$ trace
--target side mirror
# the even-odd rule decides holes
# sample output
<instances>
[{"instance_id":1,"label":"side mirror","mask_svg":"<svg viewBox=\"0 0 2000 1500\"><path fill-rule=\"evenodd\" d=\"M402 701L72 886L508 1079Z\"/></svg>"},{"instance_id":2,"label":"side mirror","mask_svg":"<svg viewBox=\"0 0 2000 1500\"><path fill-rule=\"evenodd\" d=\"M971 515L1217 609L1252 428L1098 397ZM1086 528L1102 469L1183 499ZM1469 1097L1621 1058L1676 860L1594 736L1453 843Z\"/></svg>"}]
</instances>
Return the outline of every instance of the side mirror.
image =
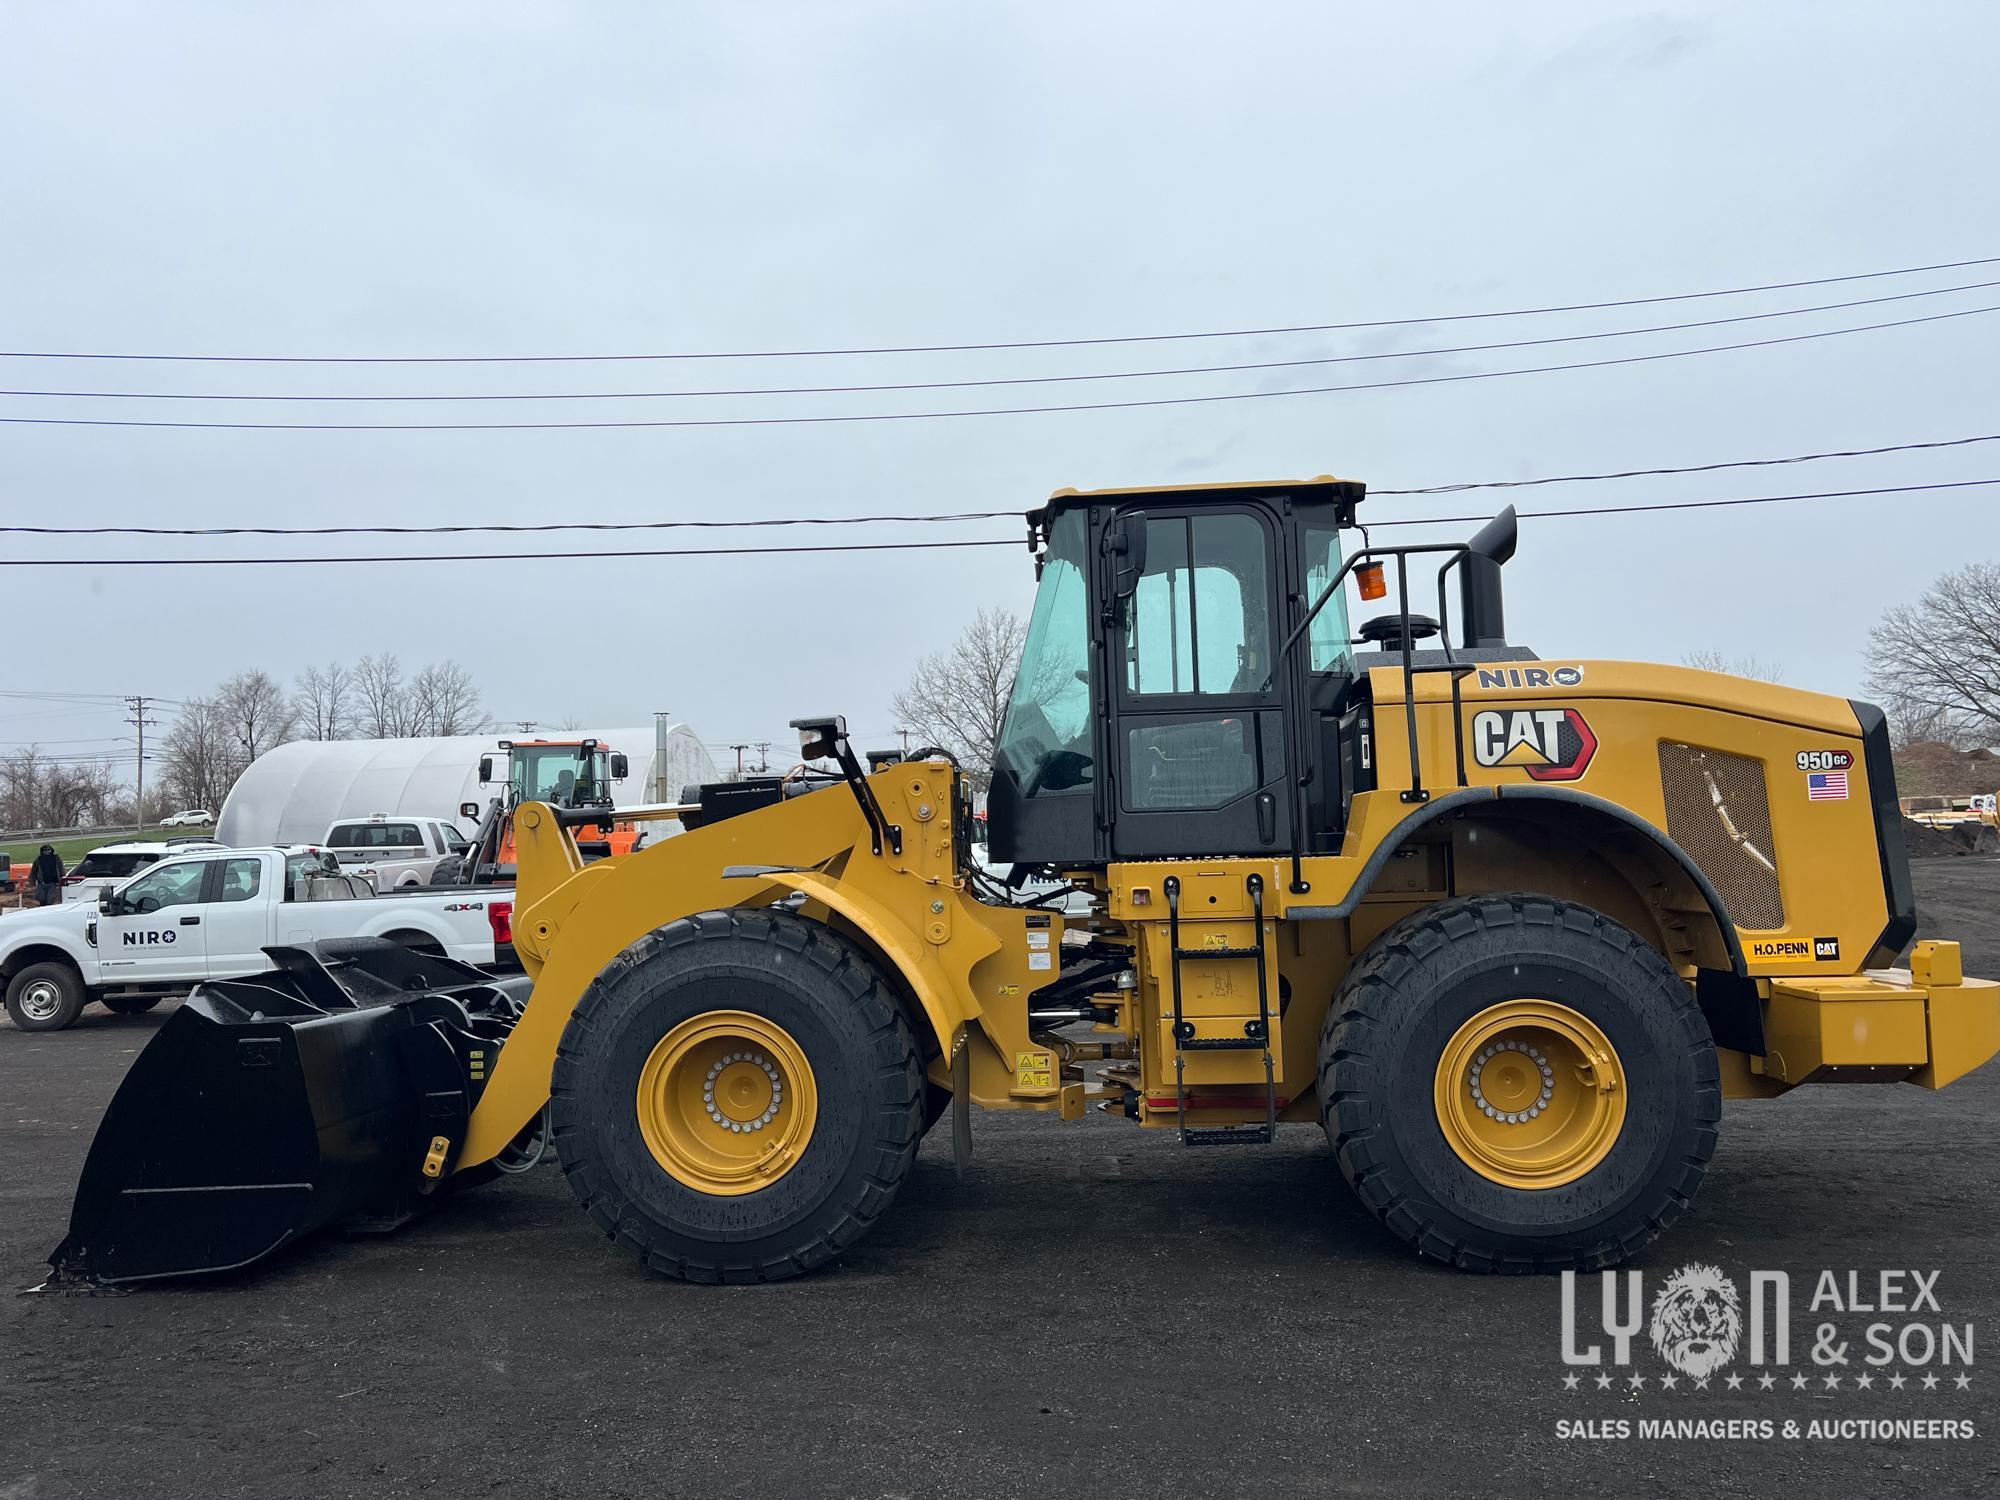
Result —
<instances>
[{"instance_id":1,"label":"side mirror","mask_svg":"<svg viewBox=\"0 0 2000 1500\"><path fill-rule=\"evenodd\" d=\"M823 718L810 718L791 721L791 727L799 732L802 759L810 761L835 756L839 743L847 738L847 727L843 716L836 715Z\"/></svg>"},{"instance_id":2,"label":"side mirror","mask_svg":"<svg viewBox=\"0 0 2000 1500\"><path fill-rule=\"evenodd\" d=\"M627 779L629 772L629 760L627 754L615 752L610 755L610 774L613 780L620 781Z\"/></svg>"},{"instance_id":3,"label":"side mirror","mask_svg":"<svg viewBox=\"0 0 2000 1500\"><path fill-rule=\"evenodd\" d=\"M1147 552L1147 514L1142 511L1126 511L1114 518L1106 532L1103 545L1105 552L1111 559L1111 596L1118 599L1129 598L1136 590L1139 578L1144 574Z\"/></svg>"},{"instance_id":4,"label":"side mirror","mask_svg":"<svg viewBox=\"0 0 2000 1500\"><path fill-rule=\"evenodd\" d=\"M492 779L493 763L491 756L482 756L478 764L479 781L483 785L490 784Z\"/></svg>"},{"instance_id":5,"label":"side mirror","mask_svg":"<svg viewBox=\"0 0 2000 1500\"><path fill-rule=\"evenodd\" d=\"M462 817L475 820L481 818L481 808L477 802L468 801L460 803L458 811Z\"/></svg>"},{"instance_id":6,"label":"side mirror","mask_svg":"<svg viewBox=\"0 0 2000 1500\"><path fill-rule=\"evenodd\" d=\"M114 889L110 887L103 887L98 891L98 908L101 914L107 916L116 914L115 897Z\"/></svg>"}]
</instances>

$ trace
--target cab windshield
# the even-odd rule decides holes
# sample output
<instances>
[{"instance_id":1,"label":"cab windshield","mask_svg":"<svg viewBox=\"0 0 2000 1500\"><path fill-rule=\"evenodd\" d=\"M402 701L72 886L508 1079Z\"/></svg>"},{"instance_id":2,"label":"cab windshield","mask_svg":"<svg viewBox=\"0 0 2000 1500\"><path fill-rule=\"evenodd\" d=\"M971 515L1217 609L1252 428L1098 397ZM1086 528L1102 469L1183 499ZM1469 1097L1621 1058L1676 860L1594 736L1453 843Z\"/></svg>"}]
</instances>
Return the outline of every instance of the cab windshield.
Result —
<instances>
[{"instance_id":1,"label":"cab windshield","mask_svg":"<svg viewBox=\"0 0 2000 1500\"><path fill-rule=\"evenodd\" d=\"M1077 509L1060 514L1051 525L1043 570L998 748L1020 777L1024 796L1087 784L1090 778L1090 733L1088 589L1085 575L1086 531L1084 511Z\"/></svg>"},{"instance_id":2,"label":"cab windshield","mask_svg":"<svg viewBox=\"0 0 2000 1500\"><path fill-rule=\"evenodd\" d=\"M608 751L600 747L587 753L577 745L516 746L511 751L512 790L516 802L541 801L564 807L603 801L608 795Z\"/></svg>"}]
</instances>

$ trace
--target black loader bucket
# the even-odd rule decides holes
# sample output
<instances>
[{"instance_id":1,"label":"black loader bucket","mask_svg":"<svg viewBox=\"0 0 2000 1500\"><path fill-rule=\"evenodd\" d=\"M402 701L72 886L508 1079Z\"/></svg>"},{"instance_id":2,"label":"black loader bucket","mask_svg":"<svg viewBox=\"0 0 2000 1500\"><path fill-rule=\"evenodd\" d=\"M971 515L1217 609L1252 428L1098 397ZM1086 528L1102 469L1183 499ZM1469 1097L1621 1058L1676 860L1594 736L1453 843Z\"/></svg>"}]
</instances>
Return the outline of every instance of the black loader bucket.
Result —
<instances>
[{"instance_id":1,"label":"black loader bucket","mask_svg":"<svg viewBox=\"0 0 2000 1500\"><path fill-rule=\"evenodd\" d=\"M275 970L248 978L206 982L171 1016L132 1065L100 1124L81 1177L67 1236L50 1257L55 1282L121 1283L242 1268L323 1227L387 1230L409 1220L449 1177L470 1113L525 999L526 979L495 980L468 965L415 953L379 938L266 949Z\"/></svg>"}]
</instances>

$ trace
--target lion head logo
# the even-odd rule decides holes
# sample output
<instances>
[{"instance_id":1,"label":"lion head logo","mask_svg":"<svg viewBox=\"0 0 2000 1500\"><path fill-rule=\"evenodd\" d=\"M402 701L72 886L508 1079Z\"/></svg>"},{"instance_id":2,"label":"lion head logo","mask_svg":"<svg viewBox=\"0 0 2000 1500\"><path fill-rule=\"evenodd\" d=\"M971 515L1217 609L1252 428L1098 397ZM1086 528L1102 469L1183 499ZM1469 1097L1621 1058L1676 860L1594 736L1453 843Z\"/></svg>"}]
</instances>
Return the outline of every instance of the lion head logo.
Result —
<instances>
[{"instance_id":1,"label":"lion head logo","mask_svg":"<svg viewBox=\"0 0 2000 1500\"><path fill-rule=\"evenodd\" d=\"M1735 1285L1718 1267L1697 1263L1686 1266L1670 1277L1653 1302L1649 1326L1650 1341L1663 1359L1681 1373L1700 1380L1715 1372L1734 1357L1741 1332L1740 1303Z\"/></svg>"}]
</instances>

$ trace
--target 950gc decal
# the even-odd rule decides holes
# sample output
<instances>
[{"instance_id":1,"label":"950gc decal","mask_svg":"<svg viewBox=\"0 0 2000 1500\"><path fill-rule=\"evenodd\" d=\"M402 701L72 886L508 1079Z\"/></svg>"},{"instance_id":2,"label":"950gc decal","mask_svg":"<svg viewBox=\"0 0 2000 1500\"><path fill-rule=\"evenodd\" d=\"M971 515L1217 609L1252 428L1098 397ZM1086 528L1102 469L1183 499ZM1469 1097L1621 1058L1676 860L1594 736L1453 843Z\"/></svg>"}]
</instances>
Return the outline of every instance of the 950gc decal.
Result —
<instances>
[{"instance_id":1,"label":"950gc decal","mask_svg":"<svg viewBox=\"0 0 2000 1500\"><path fill-rule=\"evenodd\" d=\"M1853 754L1844 750L1799 751L1796 756L1797 770L1804 772L1831 771L1842 771L1850 769L1853 764Z\"/></svg>"},{"instance_id":2,"label":"950gc decal","mask_svg":"<svg viewBox=\"0 0 2000 1500\"><path fill-rule=\"evenodd\" d=\"M1480 711L1473 716L1470 729L1474 760L1486 768L1516 767L1524 770L1531 779L1547 782L1576 780L1583 775L1597 748L1597 739L1579 710L1565 708L1512 708Z\"/></svg>"}]
</instances>

